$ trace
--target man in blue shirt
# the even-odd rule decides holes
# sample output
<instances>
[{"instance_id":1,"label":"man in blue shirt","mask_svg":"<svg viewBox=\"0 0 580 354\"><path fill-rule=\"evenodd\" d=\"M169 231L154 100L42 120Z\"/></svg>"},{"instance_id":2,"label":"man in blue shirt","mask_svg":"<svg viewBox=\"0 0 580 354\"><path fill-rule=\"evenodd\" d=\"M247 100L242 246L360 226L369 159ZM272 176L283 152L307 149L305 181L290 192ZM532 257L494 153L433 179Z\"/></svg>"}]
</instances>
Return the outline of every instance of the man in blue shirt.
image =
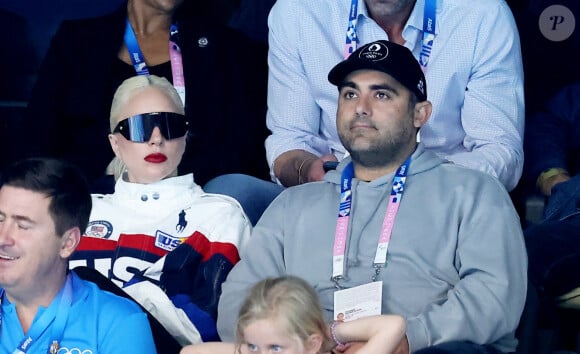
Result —
<instances>
[{"instance_id":1,"label":"man in blue shirt","mask_svg":"<svg viewBox=\"0 0 580 354\"><path fill-rule=\"evenodd\" d=\"M394 1L370 0L277 0L269 14L268 95L266 123L272 134L264 141L272 179L285 187L323 179L326 167L343 159L347 152L340 141L336 127L337 89L325 80L329 70L358 47L377 40L387 40L407 47L423 68L433 104L432 118L420 129L420 140L427 149L456 164L496 176L509 192L516 186L521 176L523 164L524 98L522 61L518 31L512 13L503 0L398 0ZM261 214L259 207L267 205L282 189L252 178L235 176L223 176L215 179L203 189L215 193L225 193L238 199L248 214Z\"/></svg>"},{"instance_id":2,"label":"man in blue shirt","mask_svg":"<svg viewBox=\"0 0 580 354\"><path fill-rule=\"evenodd\" d=\"M272 176L284 185L288 186L321 179L324 174L322 161L342 159L346 151L340 142L335 125L337 90L325 80L328 71L359 46L378 40L387 40L403 45L411 50L424 70L433 106L432 119L421 128L421 141L427 149L456 164L486 172L498 178L509 191L515 187L521 175L523 163L522 138L524 126L523 73L518 32L510 9L504 1L410 0L385 1L369 0L333 1L277 0L269 15L269 62L267 126L273 132L266 141L266 150Z\"/></svg>"},{"instance_id":3,"label":"man in blue shirt","mask_svg":"<svg viewBox=\"0 0 580 354\"><path fill-rule=\"evenodd\" d=\"M73 272L68 272L68 259L79 244L82 230L86 228L91 208L91 199L88 186L79 171L71 165L55 159L30 159L15 163L3 171L0 195L0 352L35 353L46 352L50 353L78 351L84 353L156 353L155 346L146 316L135 303L100 290L95 284L82 280Z\"/></svg>"}]
</instances>

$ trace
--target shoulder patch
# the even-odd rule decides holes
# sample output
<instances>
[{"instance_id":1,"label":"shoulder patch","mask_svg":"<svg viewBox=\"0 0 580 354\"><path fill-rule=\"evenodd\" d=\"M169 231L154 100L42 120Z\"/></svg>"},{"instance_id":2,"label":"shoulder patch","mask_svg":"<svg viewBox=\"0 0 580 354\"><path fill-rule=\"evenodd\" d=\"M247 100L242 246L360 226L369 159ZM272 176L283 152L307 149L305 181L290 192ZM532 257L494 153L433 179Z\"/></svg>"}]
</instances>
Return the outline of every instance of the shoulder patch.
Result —
<instances>
[{"instance_id":1,"label":"shoulder patch","mask_svg":"<svg viewBox=\"0 0 580 354\"><path fill-rule=\"evenodd\" d=\"M90 221L85 232L85 236L93 237L97 238L108 239L111 235L113 230L113 226L110 222L103 220Z\"/></svg>"},{"instance_id":2,"label":"shoulder patch","mask_svg":"<svg viewBox=\"0 0 580 354\"><path fill-rule=\"evenodd\" d=\"M188 237L177 237L165 232L161 231L162 230L157 230L155 234L155 246L166 251L170 252L174 250L178 246L184 242Z\"/></svg>"}]
</instances>

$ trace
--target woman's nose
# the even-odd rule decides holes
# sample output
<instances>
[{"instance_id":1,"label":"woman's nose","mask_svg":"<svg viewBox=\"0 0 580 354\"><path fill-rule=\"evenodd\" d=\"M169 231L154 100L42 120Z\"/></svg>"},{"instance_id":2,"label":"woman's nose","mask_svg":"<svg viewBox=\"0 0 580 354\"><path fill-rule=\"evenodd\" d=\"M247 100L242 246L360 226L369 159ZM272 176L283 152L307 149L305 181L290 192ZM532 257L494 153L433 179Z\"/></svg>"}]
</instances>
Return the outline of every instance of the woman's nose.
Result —
<instances>
[{"instance_id":1,"label":"woman's nose","mask_svg":"<svg viewBox=\"0 0 580 354\"><path fill-rule=\"evenodd\" d=\"M165 139L161 133L159 127L155 127L152 132L151 136L149 140L149 144L154 145L159 145L163 143Z\"/></svg>"}]
</instances>

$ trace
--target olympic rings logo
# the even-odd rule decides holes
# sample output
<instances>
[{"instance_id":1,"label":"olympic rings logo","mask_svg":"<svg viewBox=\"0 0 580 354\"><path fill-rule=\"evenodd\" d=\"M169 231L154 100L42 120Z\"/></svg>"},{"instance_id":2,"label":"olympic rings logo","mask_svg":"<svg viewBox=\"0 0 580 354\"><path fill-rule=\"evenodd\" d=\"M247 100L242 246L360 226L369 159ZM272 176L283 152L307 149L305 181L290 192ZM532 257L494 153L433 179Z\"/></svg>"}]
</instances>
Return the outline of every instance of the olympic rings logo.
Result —
<instances>
[{"instance_id":1,"label":"olympic rings logo","mask_svg":"<svg viewBox=\"0 0 580 354\"><path fill-rule=\"evenodd\" d=\"M66 347L60 347L57 353L60 354L93 354L93 353L90 349L82 350L78 348L72 348L70 349Z\"/></svg>"}]
</instances>

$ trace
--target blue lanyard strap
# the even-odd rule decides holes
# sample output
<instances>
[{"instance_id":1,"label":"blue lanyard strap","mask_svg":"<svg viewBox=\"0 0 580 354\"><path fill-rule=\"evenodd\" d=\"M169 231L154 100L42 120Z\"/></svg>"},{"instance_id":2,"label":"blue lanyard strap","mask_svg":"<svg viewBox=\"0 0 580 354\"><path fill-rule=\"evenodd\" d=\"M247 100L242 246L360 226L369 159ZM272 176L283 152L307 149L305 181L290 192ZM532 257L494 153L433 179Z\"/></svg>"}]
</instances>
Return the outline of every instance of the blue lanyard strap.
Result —
<instances>
[{"instance_id":1,"label":"blue lanyard strap","mask_svg":"<svg viewBox=\"0 0 580 354\"><path fill-rule=\"evenodd\" d=\"M149 75L148 67L147 66L143 55L138 44L137 38L131 25L127 17L124 38L125 45L126 45L133 65L138 76L139 75Z\"/></svg>"},{"instance_id":2,"label":"blue lanyard strap","mask_svg":"<svg viewBox=\"0 0 580 354\"><path fill-rule=\"evenodd\" d=\"M423 36L421 46L421 51L419 55L419 64L423 67L424 71L428 64L435 35L436 21L436 0L427 0L425 4L424 12L423 25Z\"/></svg>"},{"instance_id":3,"label":"blue lanyard strap","mask_svg":"<svg viewBox=\"0 0 580 354\"><path fill-rule=\"evenodd\" d=\"M72 277L70 272L66 279L64 286L57 295L51 304L38 319L34 323L13 353L14 354L26 354L34 342L43 335L51 324L53 324L51 331L51 337L53 341L48 350L49 353L56 353L58 350L58 342L62 339L68 318L69 311L72 301ZM2 303L6 292L2 289L0 292L0 331L2 323ZM58 301L58 307L52 305Z\"/></svg>"},{"instance_id":4,"label":"blue lanyard strap","mask_svg":"<svg viewBox=\"0 0 580 354\"><path fill-rule=\"evenodd\" d=\"M358 0L352 0L349 13L349 20L347 29L346 34L346 41L344 55L344 59L347 59L357 48L358 42L359 42L356 30L357 23L358 17Z\"/></svg>"},{"instance_id":5,"label":"blue lanyard strap","mask_svg":"<svg viewBox=\"0 0 580 354\"><path fill-rule=\"evenodd\" d=\"M424 11L421 47L421 51L419 55L419 62L424 71L428 64L432 48L435 35L436 23L436 0L426 0ZM349 15L349 21L346 33L346 38L344 54L344 59L348 58L357 48L359 41L357 34L358 4L358 0L351 0L351 3Z\"/></svg>"},{"instance_id":6,"label":"blue lanyard strap","mask_svg":"<svg viewBox=\"0 0 580 354\"><path fill-rule=\"evenodd\" d=\"M349 163L342 172L341 177L341 194L339 210L339 217L345 216L349 216L351 207L352 199L352 179L354 176L354 171L353 164Z\"/></svg>"}]
</instances>

